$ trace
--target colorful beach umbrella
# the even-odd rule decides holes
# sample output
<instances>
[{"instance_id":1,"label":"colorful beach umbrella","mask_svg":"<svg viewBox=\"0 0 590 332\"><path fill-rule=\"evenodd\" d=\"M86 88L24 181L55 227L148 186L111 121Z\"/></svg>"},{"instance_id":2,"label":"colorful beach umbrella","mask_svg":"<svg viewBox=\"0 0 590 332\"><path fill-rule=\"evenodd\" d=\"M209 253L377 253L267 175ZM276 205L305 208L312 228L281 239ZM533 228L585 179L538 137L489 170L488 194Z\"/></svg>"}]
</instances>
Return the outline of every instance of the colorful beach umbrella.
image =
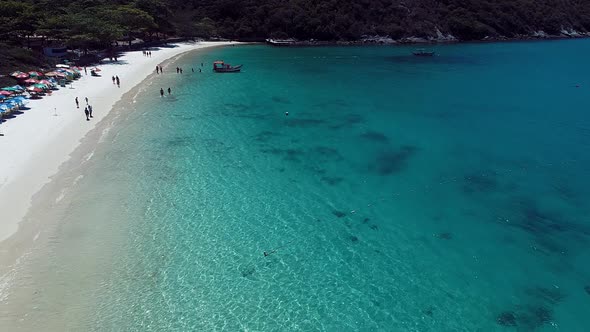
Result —
<instances>
[{"instance_id":1,"label":"colorful beach umbrella","mask_svg":"<svg viewBox=\"0 0 590 332\"><path fill-rule=\"evenodd\" d=\"M23 81L24 82L30 84L34 84L40 82L36 79L30 78Z\"/></svg>"},{"instance_id":2,"label":"colorful beach umbrella","mask_svg":"<svg viewBox=\"0 0 590 332\"><path fill-rule=\"evenodd\" d=\"M21 71L17 71L13 72L9 75L13 77L19 75L19 74L23 74L23 72Z\"/></svg>"},{"instance_id":3,"label":"colorful beach umbrella","mask_svg":"<svg viewBox=\"0 0 590 332\"><path fill-rule=\"evenodd\" d=\"M33 85L35 87L37 87L43 89L48 89L48 86L44 84L38 83Z\"/></svg>"},{"instance_id":4,"label":"colorful beach umbrella","mask_svg":"<svg viewBox=\"0 0 590 332\"><path fill-rule=\"evenodd\" d=\"M65 64L58 64L54 67L59 68L70 68L70 66Z\"/></svg>"},{"instance_id":5,"label":"colorful beach umbrella","mask_svg":"<svg viewBox=\"0 0 590 332\"><path fill-rule=\"evenodd\" d=\"M13 94L13 92L5 90L1 90L3 91L0 91L0 95L7 96L9 96Z\"/></svg>"},{"instance_id":6,"label":"colorful beach umbrella","mask_svg":"<svg viewBox=\"0 0 590 332\"><path fill-rule=\"evenodd\" d=\"M46 71L45 76L50 77L57 76L57 72L53 71L49 72L47 72Z\"/></svg>"},{"instance_id":7,"label":"colorful beach umbrella","mask_svg":"<svg viewBox=\"0 0 590 332\"><path fill-rule=\"evenodd\" d=\"M39 77L44 75L43 74L43 73L35 71L31 71L27 73L31 76Z\"/></svg>"},{"instance_id":8,"label":"colorful beach umbrella","mask_svg":"<svg viewBox=\"0 0 590 332\"><path fill-rule=\"evenodd\" d=\"M29 86L31 87L27 87L27 91L32 92L40 92L44 91L40 88L33 86Z\"/></svg>"}]
</instances>

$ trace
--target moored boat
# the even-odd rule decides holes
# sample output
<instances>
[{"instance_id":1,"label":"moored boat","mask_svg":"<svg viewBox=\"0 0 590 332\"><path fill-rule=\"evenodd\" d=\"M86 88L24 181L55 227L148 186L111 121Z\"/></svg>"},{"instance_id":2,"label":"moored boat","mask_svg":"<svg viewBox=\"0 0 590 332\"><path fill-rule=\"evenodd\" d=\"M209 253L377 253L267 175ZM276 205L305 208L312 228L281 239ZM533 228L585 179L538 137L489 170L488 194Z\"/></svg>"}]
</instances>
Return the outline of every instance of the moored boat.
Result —
<instances>
[{"instance_id":1,"label":"moored boat","mask_svg":"<svg viewBox=\"0 0 590 332\"><path fill-rule=\"evenodd\" d=\"M240 72L241 70L242 65L234 66L229 65L231 64L225 64L224 61L218 60L220 61L215 61L213 64L213 70L216 72L222 73L233 72Z\"/></svg>"}]
</instances>

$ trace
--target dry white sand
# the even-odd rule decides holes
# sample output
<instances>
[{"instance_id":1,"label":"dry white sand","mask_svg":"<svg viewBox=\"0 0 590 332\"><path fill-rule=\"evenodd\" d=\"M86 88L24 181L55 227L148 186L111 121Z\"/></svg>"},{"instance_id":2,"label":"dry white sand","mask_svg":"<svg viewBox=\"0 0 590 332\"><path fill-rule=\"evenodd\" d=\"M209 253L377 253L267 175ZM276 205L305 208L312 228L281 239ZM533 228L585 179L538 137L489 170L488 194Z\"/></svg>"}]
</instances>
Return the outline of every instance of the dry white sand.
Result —
<instances>
[{"instance_id":1,"label":"dry white sand","mask_svg":"<svg viewBox=\"0 0 590 332\"><path fill-rule=\"evenodd\" d=\"M0 150L0 241L5 240L17 231L19 222L24 218L31 204L32 197L49 181L51 176L57 173L59 166L64 163L79 144L83 137L96 126L98 122L106 116L121 97L149 75L155 72L155 67L164 61L185 52L197 49L231 44L227 42L176 43L175 47L153 50L151 58L143 56L142 51L128 52L118 58L118 63L99 65L101 77L93 77L89 73L73 83L73 88L67 87L54 91L52 96L30 101L24 113L0 125ZM94 110L94 118L86 122L84 111L86 96ZM115 75L119 76L121 83L120 89L113 85L111 77ZM80 108L76 109L75 98L79 98Z\"/></svg>"}]
</instances>

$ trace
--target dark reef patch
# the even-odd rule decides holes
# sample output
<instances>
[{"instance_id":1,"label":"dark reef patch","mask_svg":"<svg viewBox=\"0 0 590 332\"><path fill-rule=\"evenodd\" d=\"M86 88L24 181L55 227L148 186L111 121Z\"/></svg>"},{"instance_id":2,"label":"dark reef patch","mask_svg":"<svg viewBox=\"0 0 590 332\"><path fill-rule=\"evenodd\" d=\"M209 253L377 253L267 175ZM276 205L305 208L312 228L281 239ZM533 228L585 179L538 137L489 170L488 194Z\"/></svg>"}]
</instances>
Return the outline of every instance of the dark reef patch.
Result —
<instances>
[{"instance_id":1,"label":"dark reef patch","mask_svg":"<svg viewBox=\"0 0 590 332\"><path fill-rule=\"evenodd\" d=\"M305 152L301 149L290 149L270 148L267 148L259 150L263 153L275 155L282 156L284 160L293 161L299 162L300 160L299 158L305 154Z\"/></svg>"},{"instance_id":2,"label":"dark reef patch","mask_svg":"<svg viewBox=\"0 0 590 332\"><path fill-rule=\"evenodd\" d=\"M360 135L361 138L374 142L381 143L387 143L389 142L389 138L385 135L381 133L373 131L368 131Z\"/></svg>"},{"instance_id":3,"label":"dark reef patch","mask_svg":"<svg viewBox=\"0 0 590 332\"><path fill-rule=\"evenodd\" d=\"M225 103L224 105L226 109L230 109L239 111L243 111L247 110L251 108L251 106L245 104L233 103Z\"/></svg>"},{"instance_id":4,"label":"dark reef patch","mask_svg":"<svg viewBox=\"0 0 590 332\"><path fill-rule=\"evenodd\" d=\"M451 240L453 237L452 233L448 232L444 232L442 233L436 234L437 238L447 240Z\"/></svg>"},{"instance_id":5,"label":"dark reef patch","mask_svg":"<svg viewBox=\"0 0 590 332\"><path fill-rule=\"evenodd\" d=\"M515 312L510 311L505 311L501 313L496 317L496 322L500 325L508 327L513 327L517 325L517 321Z\"/></svg>"},{"instance_id":6,"label":"dark reef patch","mask_svg":"<svg viewBox=\"0 0 590 332\"><path fill-rule=\"evenodd\" d=\"M267 142L275 138L281 136L278 133L269 131L263 131L254 136L254 138L255 140L261 142Z\"/></svg>"},{"instance_id":7,"label":"dark reef patch","mask_svg":"<svg viewBox=\"0 0 590 332\"><path fill-rule=\"evenodd\" d=\"M367 224L370 220L370 218L366 217L368 218L364 218L362 222L363 224Z\"/></svg>"},{"instance_id":8,"label":"dark reef patch","mask_svg":"<svg viewBox=\"0 0 590 332\"><path fill-rule=\"evenodd\" d=\"M584 287L585 292L589 295L590 295L590 285L588 285Z\"/></svg>"},{"instance_id":9,"label":"dark reef patch","mask_svg":"<svg viewBox=\"0 0 590 332\"><path fill-rule=\"evenodd\" d=\"M407 166L408 161L418 150L418 148L414 146L403 146L398 149L393 150L389 150L381 153L376 157L374 162L369 167L371 171L375 172L380 175L385 176L400 172L404 170Z\"/></svg>"},{"instance_id":10,"label":"dark reef patch","mask_svg":"<svg viewBox=\"0 0 590 332\"><path fill-rule=\"evenodd\" d=\"M340 154L338 150L330 147L320 146L315 147L311 150L316 154L320 155L322 158L331 160L335 161L339 161L343 159L342 155Z\"/></svg>"},{"instance_id":11,"label":"dark reef patch","mask_svg":"<svg viewBox=\"0 0 590 332\"><path fill-rule=\"evenodd\" d=\"M356 236L350 236L350 241L354 243L357 243L359 240L360 239Z\"/></svg>"},{"instance_id":12,"label":"dark reef patch","mask_svg":"<svg viewBox=\"0 0 590 332\"><path fill-rule=\"evenodd\" d=\"M434 313L435 308L431 306L430 306L426 308L421 312L424 314L430 317L431 317L435 314Z\"/></svg>"},{"instance_id":13,"label":"dark reef patch","mask_svg":"<svg viewBox=\"0 0 590 332\"><path fill-rule=\"evenodd\" d=\"M368 227L371 227L369 228L373 230L377 230L379 229L378 225L374 224L372 224Z\"/></svg>"},{"instance_id":14,"label":"dark reef patch","mask_svg":"<svg viewBox=\"0 0 590 332\"><path fill-rule=\"evenodd\" d=\"M517 311L504 311L496 317L496 321L499 325L507 327L516 327L523 330L530 331L535 330L549 323L553 320L553 312L551 309L541 305L533 305L529 306L519 307Z\"/></svg>"},{"instance_id":15,"label":"dark reef patch","mask_svg":"<svg viewBox=\"0 0 590 332\"><path fill-rule=\"evenodd\" d=\"M310 127L314 127L322 125L326 123L326 121L318 119L293 118L290 118L286 120L286 125L289 127L306 128Z\"/></svg>"},{"instance_id":16,"label":"dark reef patch","mask_svg":"<svg viewBox=\"0 0 590 332\"><path fill-rule=\"evenodd\" d=\"M364 122L364 118L361 115L357 114L348 114L342 118L335 121L335 123L329 126L331 129L335 129L348 128L353 126Z\"/></svg>"},{"instance_id":17,"label":"dark reef patch","mask_svg":"<svg viewBox=\"0 0 590 332\"><path fill-rule=\"evenodd\" d=\"M482 192L491 192L497 190L498 186L497 180L495 178L495 172L488 172L490 173L476 174L477 173L465 175L463 179L463 190L465 193Z\"/></svg>"},{"instance_id":18,"label":"dark reef patch","mask_svg":"<svg viewBox=\"0 0 590 332\"><path fill-rule=\"evenodd\" d=\"M335 186L341 183L344 179L345 178L339 177L333 177L325 176L321 178L322 183L323 182L327 182L326 183L332 186Z\"/></svg>"},{"instance_id":19,"label":"dark reef patch","mask_svg":"<svg viewBox=\"0 0 590 332\"><path fill-rule=\"evenodd\" d=\"M346 216L346 213L342 212L343 211L333 210L332 213L333 214L338 218L342 218Z\"/></svg>"},{"instance_id":20,"label":"dark reef patch","mask_svg":"<svg viewBox=\"0 0 590 332\"><path fill-rule=\"evenodd\" d=\"M291 104L291 101L288 99L284 97L278 96L275 96L271 97L271 100L276 103L287 104Z\"/></svg>"},{"instance_id":21,"label":"dark reef patch","mask_svg":"<svg viewBox=\"0 0 590 332\"><path fill-rule=\"evenodd\" d=\"M252 276L255 272L255 267L253 266L249 266L251 267L247 267L243 269L242 269L241 273L242 277L246 278Z\"/></svg>"}]
</instances>

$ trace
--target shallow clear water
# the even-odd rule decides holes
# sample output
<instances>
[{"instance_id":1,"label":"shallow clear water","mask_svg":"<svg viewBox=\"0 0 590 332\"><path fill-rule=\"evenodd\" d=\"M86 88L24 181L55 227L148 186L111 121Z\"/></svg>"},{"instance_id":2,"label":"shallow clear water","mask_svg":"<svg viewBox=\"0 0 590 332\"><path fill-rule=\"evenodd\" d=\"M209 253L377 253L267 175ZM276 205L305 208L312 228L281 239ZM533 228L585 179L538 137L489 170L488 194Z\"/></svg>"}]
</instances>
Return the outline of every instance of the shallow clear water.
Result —
<instances>
[{"instance_id":1,"label":"shallow clear water","mask_svg":"<svg viewBox=\"0 0 590 332\"><path fill-rule=\"evenodd\" d=\"M38 264L57 277L34 281L52 290L51 280L60 280L72 294L49 290L32 302L38 307L59 305L59 317L66 328L90 330L163 331L254 331L445 331L538 330L585 331L590 329L590 266L589 183L590 142L588 40L436 46L436 58L411 57L411 47L373 47L273 48L262 46L230 47L186 56L144 85L133 100L122 104L119 118L83 169L84 178L71 191L50 247L52 259L40 258ZM213 74L208 66L216 58L245 66L240 74ZM158 90L170 86L174 94L160 99ZM172 72L176 65L185 68L181 76Z\"/></svg>"}]
</instances>

